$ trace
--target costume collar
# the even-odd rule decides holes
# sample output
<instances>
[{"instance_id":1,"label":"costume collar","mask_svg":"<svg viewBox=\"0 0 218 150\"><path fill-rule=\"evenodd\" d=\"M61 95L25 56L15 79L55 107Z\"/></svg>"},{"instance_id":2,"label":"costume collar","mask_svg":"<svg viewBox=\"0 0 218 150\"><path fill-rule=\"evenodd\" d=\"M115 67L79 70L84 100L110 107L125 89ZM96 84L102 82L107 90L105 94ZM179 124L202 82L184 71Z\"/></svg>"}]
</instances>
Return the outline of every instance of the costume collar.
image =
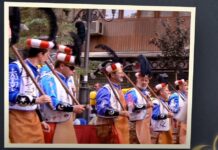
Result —
<instances>
[{"instance_id":1,"label":"costume collar","mask_svg":"<svg viewBox=\"0 0 218 150\"><path fill-rule=\"evenodd\" d=\"M113 82L111 82L113 86L117 89L121 90L121 85Z\"/></svg>"},{"instance_id":2,"label":"costume collar","mask_svg":"<svg viewBox=\"0 0 218 150\"><path fill-rule=\"evenodd\" d=\"M29 59L26 59L25 62L30 68L32 71L35 77L38 76L40 71L38 67L34 66Z\"/></svg>"}]
</instances>

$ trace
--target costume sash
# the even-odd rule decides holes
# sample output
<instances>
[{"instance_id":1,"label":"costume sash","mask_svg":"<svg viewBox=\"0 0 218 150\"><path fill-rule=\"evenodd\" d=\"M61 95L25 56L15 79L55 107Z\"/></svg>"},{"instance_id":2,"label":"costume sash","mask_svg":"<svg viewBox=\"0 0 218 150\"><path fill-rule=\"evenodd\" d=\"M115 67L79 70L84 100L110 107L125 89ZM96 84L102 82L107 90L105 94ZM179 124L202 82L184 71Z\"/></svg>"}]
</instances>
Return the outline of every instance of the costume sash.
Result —
<instances>
[{"instance_id":1,"label":"costume sash","mask_svg":"<svg viewBox=\"0 0 218 150\"><path fill-rule=\"evenodd\" d=\"M98 138L100 142L101 143L108 144L106 143L111 144L118 144L120 143L117 131L115 128L114 124L114 120L110 118L107 118L97 117L96 126L96 133Z\"/></svg>"},{"instance_id":2,"label":"costume sash","mask_svg":"<svg viewBox=\"0 0 218 150\"><path fill-rule=\"evenodd\" d=\"M147 112L146 117L146 118L142 120L136 121L136 132L138 139L141 145L142 144L151 144L151 140L150 125L151 118L152 112L152 108L148 108L146 112Z\"/></svg>"},{"instance_id":3,"label":"costume sash","mask_svg":"<svg viewBox=\"0 0 218 150\"><path fill-rule=\"evenodd\" d=\"M41 124L38 117L37 113L34 111L26 111L14 110L10 110L9 113L9 134L10 142L13 143L27 143L31 144L32 143L44 143L44 138L42 129Z\"/></svg>"},{"instance_id":4,"label":"costume sash","mask_svg":"<svg viewBox=\"0 0 218 150\"><path fill-rule=\"evenodd\" d=\"M64 122L58 123L56 125L55 131L53 139L53 143L77 143L77 140L74 127L73 124L73 119L71 115L70 119Z\"/></svg>"},{"instance_id":5,"label":"costume sash","mask_svg":"<svg viewBox=\"0 0 218 150\"><path fill-rule=\"evenodd\" d=\"M127 117L119 116L116 118L115 117L114 124L117 131L120 143L121 144L128 144L129 142L129 125L128 121L129 121ZM121 102L124 108L126 108L126 104L123 93L122 94L122 90L118 90L119 95L120 99Z\"/></svg>"}]
</instances>

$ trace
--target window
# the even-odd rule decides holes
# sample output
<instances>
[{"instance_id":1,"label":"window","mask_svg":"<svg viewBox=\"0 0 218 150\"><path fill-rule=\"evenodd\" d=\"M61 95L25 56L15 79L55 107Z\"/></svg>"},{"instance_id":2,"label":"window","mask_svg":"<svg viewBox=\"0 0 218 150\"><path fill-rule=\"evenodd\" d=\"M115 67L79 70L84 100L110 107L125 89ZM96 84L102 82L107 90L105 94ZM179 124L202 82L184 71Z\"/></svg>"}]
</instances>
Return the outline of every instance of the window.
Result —
<instances>
[{"instance_id":1,"label":"window","mask_svg":"<svg viewBox=\"0 0 218 150\"><path fill-rule=\"evenodd\" d=\"M160 13L160 17L172 17L173 16L173 12L169 11L163 11L161 12Z\"/></svg>"},{"instance_id":2,"label":"window","mask_svg":"<svg viewBox=\"0 0 218 150\"><path fill-rule=\"evenodd\" d=\"M179 16L191 16L191 13L189 12L179 12Z\"/></svg>"},{"instance_id":3,"label":"window","mask_svg":"<svg viewBox=\"0 0 218 150\"><path fill-rule=\"evenodd\" d=\"M112 9L107 9L105 12L105 16L106 14L105 18L107 19L111 19L113 17L112 13ZM118 18L119 12L119 10L116 10L114 16L114 18Z\"/></svg>"},{"instance_id":4,"label":"window","mask_svg":"<svg viewBox=\"0 0 218 150\"><path fill-rule=\"evenodd\" d=\"M141 17L154 17L154 11L141 11Z\"/></svg>"},{"instance_id":5,"label":"window","mask_svg":"<svg viewBox=\"0 0 218 150\"><path fill-rule=\"evenodd\" d=\"M123 18L136 18L137 16L137 10L124 10Z\"/></svg>"}]
</instances>

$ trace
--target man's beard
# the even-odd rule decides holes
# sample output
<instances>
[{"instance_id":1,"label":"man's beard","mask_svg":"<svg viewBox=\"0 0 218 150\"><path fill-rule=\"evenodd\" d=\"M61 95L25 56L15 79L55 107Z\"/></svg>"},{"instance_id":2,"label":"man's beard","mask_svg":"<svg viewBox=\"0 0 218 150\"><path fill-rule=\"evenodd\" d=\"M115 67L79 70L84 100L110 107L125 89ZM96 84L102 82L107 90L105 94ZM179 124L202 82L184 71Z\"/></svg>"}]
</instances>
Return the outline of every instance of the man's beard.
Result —
<instances>
[{"instance_id":1,"label":"man's beard","mask_svg":"<svg viewBox=\"0 0 218 150\"><path fill-rule=\"evenodd\" d=\"M169 94L165 94L164 97L166 101L168 101L170 96Z\"/></svg>"},{"instance_id":2,"label":"man's beard","mask_svg":"<svg viewBox=\"0 0 218 150\"><path fill-rule=\"evenodd\" d=\"M147 85L143 86L141 85L137 85L140 89L144 90L147 89Z\"/></svg>"},{"instance_id":3,"label":"man's beard","mask_svg":"<svg viewBox=\"0 0 218 150\"><path fill-rule=\"evenodd\" d=\"M118 78L119 83L120 82L123 82L123 78L119 77L121 78Z\"/></svg>"}]
</instances>

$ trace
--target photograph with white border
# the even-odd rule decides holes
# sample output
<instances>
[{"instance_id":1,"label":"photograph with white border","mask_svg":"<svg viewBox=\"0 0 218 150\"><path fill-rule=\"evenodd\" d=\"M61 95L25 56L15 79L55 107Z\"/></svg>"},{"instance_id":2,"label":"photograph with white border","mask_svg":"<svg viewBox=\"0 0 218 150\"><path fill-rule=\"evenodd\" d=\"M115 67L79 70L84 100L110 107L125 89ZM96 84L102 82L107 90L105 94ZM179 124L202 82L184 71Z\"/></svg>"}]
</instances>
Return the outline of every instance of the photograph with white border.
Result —
<instances>
[{"instance_id":1,"label":"photograph with white border","mask_svg":"<svg viewBox=\"0 0 218 150\"><path fill-rule=\"evenodd\" d=\"M41 148L122 148L153 149L157 148L164 149L168 148L179 149L190 148L191 138L192 100L194 65L195 17L196 7L114 5L54 3L12 2L4 2L4 94L4 126L4 145L8 148L25 148L30 147Z\"/></svg>"}]
</instances>

